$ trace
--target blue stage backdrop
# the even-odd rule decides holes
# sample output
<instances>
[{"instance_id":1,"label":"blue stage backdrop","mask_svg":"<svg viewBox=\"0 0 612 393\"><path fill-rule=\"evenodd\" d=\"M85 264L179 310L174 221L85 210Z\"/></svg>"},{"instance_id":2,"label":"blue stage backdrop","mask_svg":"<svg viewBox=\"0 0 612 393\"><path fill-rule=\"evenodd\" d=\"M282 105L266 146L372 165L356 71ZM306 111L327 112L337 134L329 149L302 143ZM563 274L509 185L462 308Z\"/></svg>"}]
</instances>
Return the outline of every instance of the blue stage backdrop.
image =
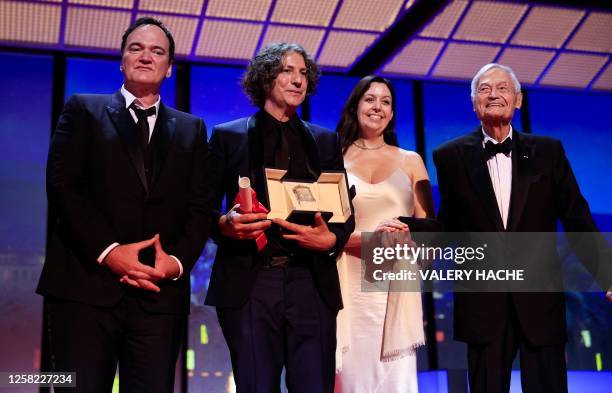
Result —
<instances>
[{"instance_id":1,"label":"blue stage backdrop","mask_svg":"<svg viewBox=\"0 0 612 393\"><path fill-rule=\"evenodd\" d=\"M39 348L41 333L41 299L33 293L43 260L46 219L44 176L50 129L52 58L46 56L7 54L0 54L0 80L5 88L0 119L0 138L2 149L0 172L2 219L0 223L0 310L3 316L0 323L1 349L0 370L33 370L39 367ZM612 106L612 95L562 91L536 90L530 92L530 115L534 132L556 137L562 140L584 194L591 203L598 222L603 230L612 231L612 208L607 202L612 196L611 186L607 182L612 166L607 147L612 138L612 125L605 116ZM225 392L232 390L232 378L228 352L218 325L214 309L203 305L215 250L214 244L210 242L192 273L192 309L186 355L189 391ZM569 369L594 370L611 370L612 337L607 334L612 323L612 312L600 294L570 294L568 298L568 323L570 335L567 349ZM431 151L441 143L472 130L478 125L470 103L468 84L438 83L425 82L423 86L425 117L426 164L436 193L437 178L431 159ZM191 105L193 113L204 118L210 131L215 124L251 114L256 110L243 95L238 83L243 68L211 66L193 66L191 76ZM118 61L76 58L67 59L66 96L73 93L110 93L116 91L122 82ZM343 104L358 78L324 74L318 93L311 100L312 121L334 129ZM452 295L440 291L435 293L440 367L452 369L465 369L465 351L463 345L452 341ZM399 140L402 147L413 150L415 145L412 89L410 81L394 81L398 92L397 113ZM162 89L162 98L168 105L174 105L174 77ZM514 125L521 130L518 115ZM427 365L420 359L420 369Z\"/></svg>"},{"instance_id":2,"label":"blue stage backdrop","mask_svg":"<svg viewBox=\"0 0 612 393\"><path fill-rule=\"evenodd\" d=\"M609 120L609 114L612 107L612 98L611 94L540 90L535 90L529 94L530 114L533 132L557 138L561 140L582 192L589 203L597 224L602 231L612 232L612 185L609 180L612 169L612 157L609 146L612 139L612 124ZM612 369L612 337L609 333L612 325L612 309L601 293L581 293L571 292L566 295L567 304L568 342L566 349L568 360L568 369L587 370ZM585 270L575 258L570 258L566 268L576 272Z\"/></svg>"},{"instance_id":3,"label":"blue stage backdrop","mask_svg":"<svg viewBox=\"0 0 612 393\"><path fill-rule=\"evenodd\" d=\"M186 365L188 372L188 391L224 392L229 391L233 383L229 354L213 308L203 305L208 287L212 265L216 249L215 244L209 240L204 253L193 269L191 276L192 293L191 300L191 311ZM191 72L191 103L192 113L203 118L207 124L209 137L214 125L253 114L256 110L242 92L239 82L244 69L234 67L194 66Z\"/></svg>"},{"instance_id":4,"label":"blue stage backdrop","mask_svg":"<svg viewBox=\"0 0 612 393\"><path fill-rule=\"evenodd\" d=\"M322 75L319 82L316 93L310 98L311 108L311 120L317 124L335 131L344 103L348 98L353 87L359 80L359 78L339 75Z\"/></svg>"},{"instance_id":5,"label":"blue stage backdrop","mask_svg":"<svg viewBox=\"0 0 612 393\"><path fill-rule=\"evenodd\" d=\"M0 85L4 88L0 98L0 144L1 148L0 161L0 346L0 371L22 371L38 369L40 365L40 348L42 321L42 299L33 293L43 264L46 229L45 166L51 126L51 99L52 57L40 56L0 53Z\"/></svg>"}]
</instances>

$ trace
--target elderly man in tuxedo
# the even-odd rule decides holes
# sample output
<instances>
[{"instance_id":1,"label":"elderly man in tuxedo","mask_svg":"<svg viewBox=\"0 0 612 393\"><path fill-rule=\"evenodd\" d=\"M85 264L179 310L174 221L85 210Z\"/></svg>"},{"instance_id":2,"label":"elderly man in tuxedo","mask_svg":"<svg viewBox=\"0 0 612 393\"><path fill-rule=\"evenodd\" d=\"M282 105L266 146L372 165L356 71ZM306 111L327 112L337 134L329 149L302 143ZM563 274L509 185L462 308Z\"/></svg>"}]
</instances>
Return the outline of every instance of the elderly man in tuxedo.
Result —
<instances>
[{"instance_id":1,"label":"elderly man in tuxedo","mask_svg":"<svg viewBox=\"0 0 612 393\"><path fill-rule=\"evenodd\" d=\"M449 232L557 232L557 220L561 221L566 232L596 232L597 228L592 218L588 204L582 195L560 142L552 138L521 133L510 124L515 110L521 107L522 98L520 83L510 68L499 64L487 64L478 72L471 83L473 107L480 124L472 133L448 142L437 148L433 156L437 171L441 198L439 218ZM455 338L468 344L469 385L472 392L509 392L511 365L516 354L520 351L521 381L524 393L567 392L566 364L564 354L566 331L564 294L560 292L522 293L495 292L491 293L455 293L454 320ZM548 255L556 255L550 262L558 265L554 243L541 246ZM530 259L529 251L512 249L522 262ZM598 269L591 262L583 260L592 272Z\"/></svg>"},{"instance_id":2,"label":"elderly man in tuxedo","mask_svg":"<svg viewBox=\"0 0 612 393\"><path fill-rule=\"evenodd\" d=\"M50 212L55 219L51 223L45 263L37 291L44 296L52 372L76 371L76 392L110 392L118 363L120 375L120 390L128 392L173 392L175 366L189 308L190 283L189 272L203 249L210 225L206 189L207 141L203 120L163 105L159 93L163 80L171 75L175 44L170 31L159 21L152 18L141 18L129 27L121 39L121 68L125 82L116 93L108 95L73 95L66 103L52 138L47 169L47 188Z\"/></svg>"},{"instance_id":3,"label":"elderly man in tuxedo","mask_svg":"<svg viewBox=\"0 0 612 393\"><path fill-rule=\"evenodd\" d=\"M336 133L301 120L296 111L307 95L313 92L318 78L318 67L300 45L282 43L269 45L252 59L243 79L243 88L259 110L255 115L215 126L210 139L211 190L213 207L217 212L212 233L218 246L206 303L217 307L218 318L229 348L238 392L279 392L281 370L286 367L286 382L290 392L333 392L335 367L336 315L342 304L335 258L343 247L354 227L352 218L345 224L326 224L318 212L312 225L299 225L278 219L271 222L264 213L237 214L232 208L226 215L219 212L224 196L230 207L238 191L237 177L249 177L261 203L269 209L264 180L264 166L288 170L288 178L310 181L317 179L322 170L343 170L343 160ZM259 251L255 241L264 232L268 243Z\"/></svg>"}]
</instances>

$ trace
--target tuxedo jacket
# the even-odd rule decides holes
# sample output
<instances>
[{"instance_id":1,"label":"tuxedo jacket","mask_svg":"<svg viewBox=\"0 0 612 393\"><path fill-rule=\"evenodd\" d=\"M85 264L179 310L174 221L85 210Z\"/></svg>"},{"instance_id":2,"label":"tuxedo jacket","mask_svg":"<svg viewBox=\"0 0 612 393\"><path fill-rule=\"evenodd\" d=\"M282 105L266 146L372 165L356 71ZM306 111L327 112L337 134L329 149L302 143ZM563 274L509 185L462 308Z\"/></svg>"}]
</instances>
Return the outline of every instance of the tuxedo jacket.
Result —
<instances>
[{"instance_id":1,"label":"tuxedo jacket","mask_svg":"<svg viewBox=\"0 0 612 393\"><path fill-rule=\"evenodd\" d=\"M559 219L567 232L596 232L597 228L591 216L589 207L579 188L560 141L547 137L524 134L514 130L512 137L512 177L509 215L506 230L503 225L486 162L481 128L479 126L474 132L443 144L434 151L433 156L437 170L440 195L439 220L444 224L446 232L556 232ZM536 345L548 345L565 343L566 337L564 293L516 293L455 293L454 318L455 339L475 344L485 344L500 334L510 313L516 312L520 325L529 341ZM539 247L539 254L547 258L538 258L530 251L512 246L512 258L522 259L530 263L546 260L551 266L543 267L542 271L559 271L559 262L554 240ZM594 260L582 260L592 273L598 270Z\"/></svg>"},{"instance_id":2,"label":"tuxedo jacket","mask_svg":"<svg viewBox=\"0 0 612 393\"><path fill-rule=\"evenodd\" d=\"M146 311L164 313L187 313L189 309L190 279L188 274L202 252L210 226L210 212L206 194L207 154L206 128L202 120L161 104L149 147L155 150L155 168L149 185L145 172L140 132L126 107L124 98L120 92L110 95L74 95L66 103L51 141L47 167L47 192L51 218L45 263L37 290L39 294L100 306L111 306L117 304L126 291L133 291ZM156 293L134 289L119 283L119 278L108 268L97 263L97 258L112 243L126 244L148 239L159 232L163 249L180 260L184 268L183 276L177 281L164 280L159 283L161 291Z\"/></svg>"},{"instance_id":3,"label":"tuxedo jacket","mask_svg":"<svg viewBox=\"0 0 612 393\"><path fill-rule=\"evenodd\" d=\"M248 176L260 202L269 209L269 205L265 189L263 131L257 127L255 115L215 126L212 132L209 144L211 202L213 206L213 213L211 234L218 246L205 304L220 307L240 307L248 300L260 265L256 262L257 250L254 240L239 240L222 236L217 229L221 206L224 196L228 207L232 205L238 191L238 176ZM354 228L353 216L344 224L329 224L329 228L336 236L336 243L332 250L325 252L311 251L312 259L311 271L321 298L330 309L339 310L342 306L340 290L335 258L343 248ZM304 149L308 158L309 170L316 178L323 170L344 170L342 154L336 133L307 122L302 122L306 133Z\"/></svg>"}]
</instances>

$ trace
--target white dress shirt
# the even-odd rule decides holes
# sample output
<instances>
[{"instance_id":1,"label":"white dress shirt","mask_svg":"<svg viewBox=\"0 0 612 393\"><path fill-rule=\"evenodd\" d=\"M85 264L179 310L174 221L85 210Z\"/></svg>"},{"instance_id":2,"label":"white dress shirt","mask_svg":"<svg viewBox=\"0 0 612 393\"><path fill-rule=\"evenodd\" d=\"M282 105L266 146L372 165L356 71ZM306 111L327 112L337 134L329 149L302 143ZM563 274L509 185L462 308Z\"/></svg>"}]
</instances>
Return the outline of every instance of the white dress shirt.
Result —
<instances>
[{"instance_id":1,"label":"white dress shirt","mask_svg":"<svg viewBox=\"0 0 612 393\"><path fill-rule=\"evenodd\" d=\"M512 177L512 151L508 157L502 153L498 153L487 160L487 165L497 202L498 208L503 222L504 228L507 228L511 191ZM482 127L484 138L482 143L484 147L488 140L495 144L500 143L488 135ZM507 136L502 142L511 137L513 132L511 125L510 130Z\"/></svg>"},{"instance_id":2,"label":"white dress shirt","mask_svg":"<svg viewBox=\"0 0 612 393\"><path fill-rule=\"evenodd\" d=\"M161 97L159 95L157 100L153 105L148 107L144 107L136 97L126 89L123 84L121 88L121 93L124 97L125 101L125 106L128 110L136 124L138 121L135 111L131 108L131 104L135 102L136 107L144 110L149 108L155 106L156 110L156 114L152 115L147 118L149 125L149 141L150 141L156 122L160 104Z\"/></svg>"},{"instance_id":3,"label":"white dress shirt","mask_svg":"<svg viewBox=\"0 0 612 393\"><path fill-rule=\"evenodd\" d=\"M131 107L133 101L137 107L141 109L148 109L149 107L145 108L135 96L126 89L124 85L122 85L120 91L125 100L125 105L132 117L135 123L139 122L135 112ZM159 111L161 98L159 95L158 98L154 105L156 109L156 114L147 117L149 125L149 141L151 139ZM115 242L110 245L101 253L97 259L97 263L101 264L109 253L116 247L120 245L119 243ZM173 255L170 255L177 263L179 267L179 275L172 280L176 280L183 275L183 266L179 259Z\"/></svg>"}]
</instances>

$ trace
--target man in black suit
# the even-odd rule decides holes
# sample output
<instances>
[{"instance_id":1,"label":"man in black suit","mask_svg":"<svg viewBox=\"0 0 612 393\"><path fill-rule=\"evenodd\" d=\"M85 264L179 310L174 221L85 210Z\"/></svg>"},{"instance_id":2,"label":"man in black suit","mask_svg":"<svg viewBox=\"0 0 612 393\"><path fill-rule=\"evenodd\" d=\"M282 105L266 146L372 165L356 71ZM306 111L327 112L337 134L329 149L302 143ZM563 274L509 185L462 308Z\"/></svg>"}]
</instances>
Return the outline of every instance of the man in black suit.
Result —
<instances>
[{"instance_id":1,"label":"man in black suit","mask_svg":"<svg viewBox=\"0 0 612 393\"><path fill-rule=\"evenodd\" d=\"M224 195L229 207L235 199L238 189L238 176L249 177L260 201L269 209L264 180L264 167L286 168L290 179L316 180L322 170L344 170L341 152L336 133L301 120L295 112L307 95L314 91L319 72L317 66L300 45L282 43L269 45L253 58L243 79L243 87L259 111L255 115L216 126L210 139L211 199L217 212L212 233L218 247L207 296L206 303L217 307L218 318L229 348L238 392L279 392L281 371L285 366L287 386L291 392L333 392L335 367L336 314L342 305L335 259L355 226L352 217L345 225L333 224L328 226L317 212L312 226L295 224L279 219L267 220L265 213L238 214L232 209L224 215L219 212ZM268 244L259 251L254 240L263 233L267 236Z\"/></svg>"},{"instance_id":2,"label":"man in black suit","mask_svg":"<svg viewBox=\"0 0 612 393\"><path fill-rule=\"evenodd\" d=\"M477 73L471 84L473 106L481 125L472 133L446 143L436 149L433 156L437 171L441 198L439 218L448 232L557 232L557 220L561 220L566 232L596 232L597 228L592 218L588 204L582 195L560 142L556 139L520 133L512 127L511 122L515 109L520 108L522 98L519 82L510 68L497 64L488 64ZM456 292L454 304L454 329L455 339L468 343L468 366L471 392L508 392L513 359L519 349L521 364L521 382L524 392L567 392L566 364L564 354L566 331L564 294L560 292L538 293L519 292L465 293ZM550 243L539 245L538 253L556 256L535 263L550 263L550 269L559 269L554 240ZM532 259L533 253L514 246L508 253L518 255L520 264ZM590 271L595 272L598 267L586 264Z\"/></svg>"},{"instance_id":3,"label":"man in black suit","mask_svg":"<svg viewBox=\"0 0 612 393\"><path fill-rule=\"evenodd\" d=\"M202 120L169 107L160 102L159 90L163 80L171 75L174 47L172 35L162 23L152 18L141 18L126 30L121 43L121 68L125 84L113 95L74 95L65 105L52 139L47 168L47 186L50 212L57 218L51 223L45 263L37 292L45 296L46 324L52 371L63 372L76 371L77 392L110 392L118 362L120 374L120 390L128 392L173 392L175 366L189 308L190 283L189 272L202 251L210 226L206 187L207 146L205 125Z\"/></svg>"}]
</instances>

